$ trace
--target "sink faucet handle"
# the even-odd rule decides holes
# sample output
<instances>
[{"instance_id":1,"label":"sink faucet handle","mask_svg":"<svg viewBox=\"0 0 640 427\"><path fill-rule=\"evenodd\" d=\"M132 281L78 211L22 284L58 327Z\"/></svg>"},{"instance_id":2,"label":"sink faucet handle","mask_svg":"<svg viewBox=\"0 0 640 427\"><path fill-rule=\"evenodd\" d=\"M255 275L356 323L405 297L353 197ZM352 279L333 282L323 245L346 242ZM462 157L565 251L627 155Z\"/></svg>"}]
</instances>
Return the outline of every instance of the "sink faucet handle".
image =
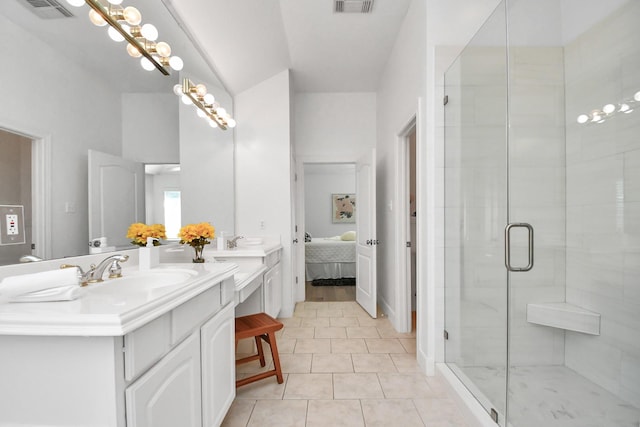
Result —
<instances>
[{"instance_id":1,"label":"sink faucet handle","mask_svg":"<svg viewBox=\"0 0 640 427\"><path fill-rule=\"evenodd\" d=\"M122 272L122 268L120 265L118 260L114 260L108 270L109 275L107 276L110 278L117 278L122 277L121 270Z\"/></svg>"},{"instance_id":2,"label":"sink faucet handle","mask_svg":"<svg viewBox=\"0 0 640 427\"><path fill-rule=\"evenodd\" d=\"M86 275L83 270L79 265L63 264L61 266L60 264L60 269L72 268L76 268L77 270L78 279L80 283L81 286L87 286L88 282Z\"/></svg>"}]
</instances>

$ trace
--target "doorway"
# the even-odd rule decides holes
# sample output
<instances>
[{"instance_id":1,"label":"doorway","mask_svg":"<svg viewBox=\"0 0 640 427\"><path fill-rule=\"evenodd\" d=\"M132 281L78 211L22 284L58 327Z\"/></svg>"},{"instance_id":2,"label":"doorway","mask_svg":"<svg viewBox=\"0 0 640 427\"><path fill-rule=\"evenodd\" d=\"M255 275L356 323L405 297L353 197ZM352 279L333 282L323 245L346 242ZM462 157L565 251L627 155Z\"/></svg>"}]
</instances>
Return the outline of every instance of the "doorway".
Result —
<instances>
[{"instance_id":1,"label":"doorway","mask_svg":"<svg viewBox=\"0 0 640 427\"><path fill-rule=\"evenodd\" d=\"M302 257L304 263L305 301L356 301L355 232L356 228L356 168L354 163L304 163L303 168L303 197L304 201L303 226L305 249Z\"/></svg>"},{"instance_id":2,"label":"doorway","mask_svg":"<svg viewBox=\"0 0 640 427\"><path fill-rule=\"evenodd\" d=\"M4 153L0 159L0 211L2 215L0 222L1 229L0 236L0 265L16 264L22 256L32 254L32 143L30 138L4 130L0 130L0 152Z\"/></svg>"}]
</instances>

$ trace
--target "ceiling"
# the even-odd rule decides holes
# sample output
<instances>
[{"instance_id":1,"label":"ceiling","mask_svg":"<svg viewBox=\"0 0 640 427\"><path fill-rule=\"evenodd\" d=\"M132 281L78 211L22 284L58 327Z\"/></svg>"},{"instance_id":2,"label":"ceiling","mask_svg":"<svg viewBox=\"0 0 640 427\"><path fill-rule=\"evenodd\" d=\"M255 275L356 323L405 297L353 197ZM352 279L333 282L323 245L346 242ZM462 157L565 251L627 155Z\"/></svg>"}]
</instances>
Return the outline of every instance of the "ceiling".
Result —
<instances>
[{"instance_id":1,"label":"ceiling","mask_svg":"<svg viewBox=\"0 0 640 427\"><path fill-rule=\"evenodd\" d=\"M291 69L296 92L364 92L375 91L411 0L375 0L371 14L334 13L333 0L166 0L189 28L191 35L204 50L226 88L233 94L237 94L286 69Z\"/></svg>"}]
</instances>

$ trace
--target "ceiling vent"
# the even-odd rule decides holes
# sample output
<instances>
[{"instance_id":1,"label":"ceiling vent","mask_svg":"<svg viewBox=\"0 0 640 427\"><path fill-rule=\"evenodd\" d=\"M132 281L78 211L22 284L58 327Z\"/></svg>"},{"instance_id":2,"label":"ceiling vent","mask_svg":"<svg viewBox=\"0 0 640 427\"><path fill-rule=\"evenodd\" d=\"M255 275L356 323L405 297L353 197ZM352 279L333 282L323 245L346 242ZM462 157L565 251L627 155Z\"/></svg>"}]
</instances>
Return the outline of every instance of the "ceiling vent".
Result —
<instances>
[{"instance_id":1,"label":"ceiling vent","mask_svg":"<svg viewBox=\"0 0 640 427\"><path fill-rule=\"evenodd\" d=\"M334 13L371 13L374 1L375 0L334 0Z\"/></svg>"},{"instance_id":2,"label":"ceiling vent","mask_svg":"<svg viewBox=\"0 0 640 427\"><path fill-rule=\"evenodd\" d=\"M72 13L56 0L23 0L22 3L37 16L43 19L53 19L68 18L75 17Z\"/></svg>"}]
</instances>

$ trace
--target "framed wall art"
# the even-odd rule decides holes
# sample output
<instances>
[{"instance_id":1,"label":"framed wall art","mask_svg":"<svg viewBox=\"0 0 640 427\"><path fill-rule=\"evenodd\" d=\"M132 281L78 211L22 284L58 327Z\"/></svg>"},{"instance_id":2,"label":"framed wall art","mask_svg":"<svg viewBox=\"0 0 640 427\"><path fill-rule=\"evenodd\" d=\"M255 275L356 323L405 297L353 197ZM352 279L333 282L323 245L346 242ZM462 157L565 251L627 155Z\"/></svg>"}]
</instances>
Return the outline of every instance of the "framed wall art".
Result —
<instances>
[{"instance_id":1,"label":"framed wall art","mask_svg":"<svg viewBox=\"0 0 640 427\"><path fill-rule=\"evenodd\" d=\"M354 194L346 194L342 193L340 194L332 194L332 223L355 223L356 198Z\"/></svg>"}]
</instances>

